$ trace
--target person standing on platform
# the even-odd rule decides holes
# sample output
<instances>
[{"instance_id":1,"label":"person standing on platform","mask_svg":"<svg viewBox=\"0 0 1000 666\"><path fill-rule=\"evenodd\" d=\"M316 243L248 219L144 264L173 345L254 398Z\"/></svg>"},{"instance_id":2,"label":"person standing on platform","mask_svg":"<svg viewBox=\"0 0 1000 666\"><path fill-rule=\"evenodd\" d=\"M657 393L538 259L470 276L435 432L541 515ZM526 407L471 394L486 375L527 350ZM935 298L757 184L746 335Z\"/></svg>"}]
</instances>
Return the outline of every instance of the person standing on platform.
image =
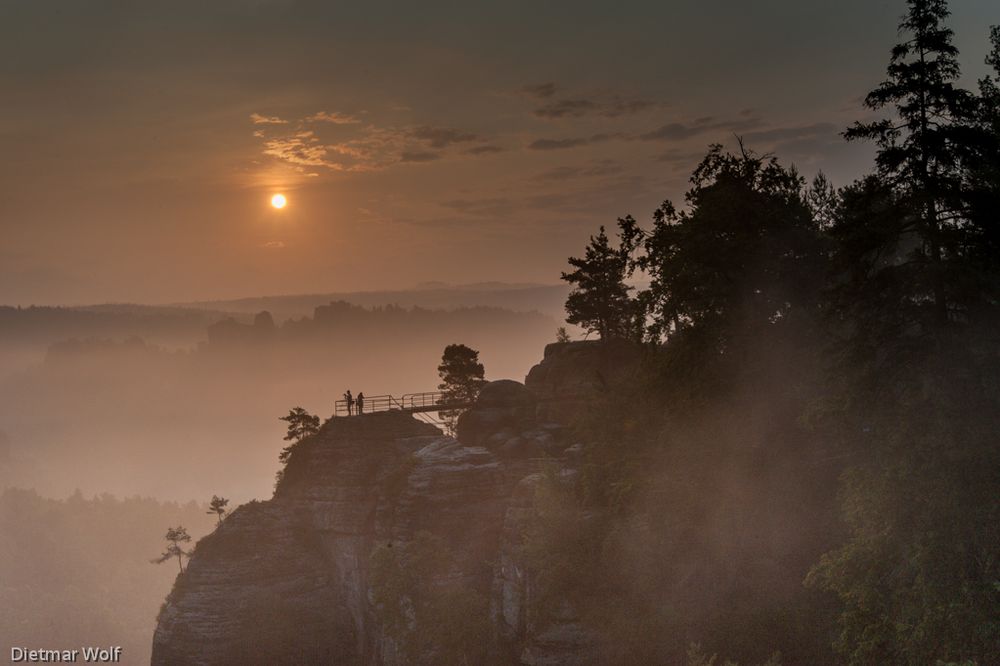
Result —
<instances>
[{"instance_id":1,"label":"person standing on platform","mask_svg":"<svg viewBox=\"0 0 1000 666\"><path fill-rule=\"evenodd\" d=\"M359 415L363 414L364 402L364 396L363 392L359 392L359 393L356 399L357 413Z\"/></svg>"}]
</instances>

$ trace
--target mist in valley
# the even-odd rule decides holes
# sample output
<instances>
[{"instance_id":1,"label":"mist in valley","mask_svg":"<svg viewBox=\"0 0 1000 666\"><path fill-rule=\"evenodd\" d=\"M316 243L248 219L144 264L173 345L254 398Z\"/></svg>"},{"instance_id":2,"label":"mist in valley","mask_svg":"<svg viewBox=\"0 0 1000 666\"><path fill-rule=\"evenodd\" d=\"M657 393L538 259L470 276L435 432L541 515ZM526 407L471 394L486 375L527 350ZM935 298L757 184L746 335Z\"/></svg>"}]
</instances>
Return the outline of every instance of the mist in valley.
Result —
<instances>
[{"instance_id":1,"label":"mist in valley","mask_svg":"<svg viewBox=\"0 0 1000 666\"><path fill-rule=\"evenodd\" d=\"M63 497L78 489L86 493L142 494L181 502L220 493L239 501L269 497L285 428L278 418L297 405L326 419L345 391L395 395L436 390L440 357L445 345L462 342L480 351L489 377L522 379L555 335L558 320L533 310L517 311L488 307L460 307L448 310L393 305L362 307L338 301L294 319L276 321L269 313L258 318L248 313L154 309L142 316L120 316L96 325L91 319L103 309L67 312L19 310L7 311L4 335L14 339L4 347L20 351L7 360L0 384L0 427L7 436L9 461L0 469L0 484L36 489L46 496ZM47 318L50 324L28 322Z\"/></svg>"},{"instance_id":2,"label":"mist in valley","mask_svg":"<svg viewBox=\"0 0 1000 666\"><path fill-rule=\"evenodd\" d=\"M3 359L0 392L0 525L5 535L0 548L0 594L4 599L0 633L30 645L58 640L59 644L122 643L136 662L147 661L156 611L178 572L175 564L152 565L168 526L184 525L195 542L215 525L206 507L213 494L230 499L229 509L255 498L270 498L286 426L279 418L298 405L326 419L345 390L376 395L436 390L442 350L457 341L479 349L489 377L522 379L555 335L557 320L538 311L537 290L520 293L522 310L467 306L471 292L450 290L451 302L439 292L423 302L418 291L407 292L408 307L393 304L388 295L367 294L368 307L337 301L304 309L297 297L266 299L266 304L289 316L284 321L261 313L229 303L226 311L166 306L104 306L81 308L2 308L0 314ZM498 296L487 290L479 292L487 303Z\"/></svg>"}]
</instances>

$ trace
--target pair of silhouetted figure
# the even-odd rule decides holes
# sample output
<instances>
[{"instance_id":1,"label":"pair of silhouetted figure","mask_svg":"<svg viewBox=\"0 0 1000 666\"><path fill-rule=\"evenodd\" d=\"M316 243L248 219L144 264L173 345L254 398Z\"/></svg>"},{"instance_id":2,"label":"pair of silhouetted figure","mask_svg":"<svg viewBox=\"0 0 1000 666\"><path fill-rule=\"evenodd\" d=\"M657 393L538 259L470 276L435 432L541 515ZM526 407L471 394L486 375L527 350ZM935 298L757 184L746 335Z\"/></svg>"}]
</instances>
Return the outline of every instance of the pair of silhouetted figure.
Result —
<instances>
[{"instance_id":1,"label":"pair of silhouetted figure","mask_svg":"<svg viewBox=\"0 0 1000 666\"><path fill-rule=\"evenodd\" d=\"M348 415L354 414L354 409L356 405L357 414L359 415L363 414L364 404L364 393L359 393L356 399L352 396L350 389L343 395L347 405Z\"/></svg>"}]
</instances>

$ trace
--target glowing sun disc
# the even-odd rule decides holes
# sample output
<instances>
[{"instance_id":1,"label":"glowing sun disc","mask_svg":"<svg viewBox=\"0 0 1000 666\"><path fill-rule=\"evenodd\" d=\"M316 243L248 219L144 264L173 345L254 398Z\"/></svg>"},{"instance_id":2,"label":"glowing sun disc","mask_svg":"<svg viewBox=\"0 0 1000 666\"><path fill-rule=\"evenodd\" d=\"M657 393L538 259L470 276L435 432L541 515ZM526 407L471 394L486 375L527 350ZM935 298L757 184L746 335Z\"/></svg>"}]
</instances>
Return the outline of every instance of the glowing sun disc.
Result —
<instances>
[{"instance_id":1,"label":"glowing sun disc","mask_svg":"<svg viewBox=\"0 0 1000 666\"><path fill-rule=\"evenodd\" d=\"M279 193L272 196L270 202L272 206L277 209L281 209L285 207L287 203L287 199L284 195Z\"/></svg>"}]
</instances>

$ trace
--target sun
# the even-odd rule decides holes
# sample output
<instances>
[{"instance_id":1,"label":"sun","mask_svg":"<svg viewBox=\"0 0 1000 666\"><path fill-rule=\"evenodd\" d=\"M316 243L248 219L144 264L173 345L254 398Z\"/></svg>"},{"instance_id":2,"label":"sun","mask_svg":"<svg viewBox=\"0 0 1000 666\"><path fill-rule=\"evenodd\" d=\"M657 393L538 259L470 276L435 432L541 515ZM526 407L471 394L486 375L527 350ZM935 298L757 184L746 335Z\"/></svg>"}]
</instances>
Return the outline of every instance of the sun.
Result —
<instances>
[{"instance_id":1,"label":"sun","mask_svg":"<svg viewBox=\"0 0 1000 666\"><path fill-rule=\"evenodd\" d=\"M270 202L272 206L276 209L282 209L287 205L287 201L286 197L282 194L279 193L272 196Z\"/></svg>"}]
</instances>

